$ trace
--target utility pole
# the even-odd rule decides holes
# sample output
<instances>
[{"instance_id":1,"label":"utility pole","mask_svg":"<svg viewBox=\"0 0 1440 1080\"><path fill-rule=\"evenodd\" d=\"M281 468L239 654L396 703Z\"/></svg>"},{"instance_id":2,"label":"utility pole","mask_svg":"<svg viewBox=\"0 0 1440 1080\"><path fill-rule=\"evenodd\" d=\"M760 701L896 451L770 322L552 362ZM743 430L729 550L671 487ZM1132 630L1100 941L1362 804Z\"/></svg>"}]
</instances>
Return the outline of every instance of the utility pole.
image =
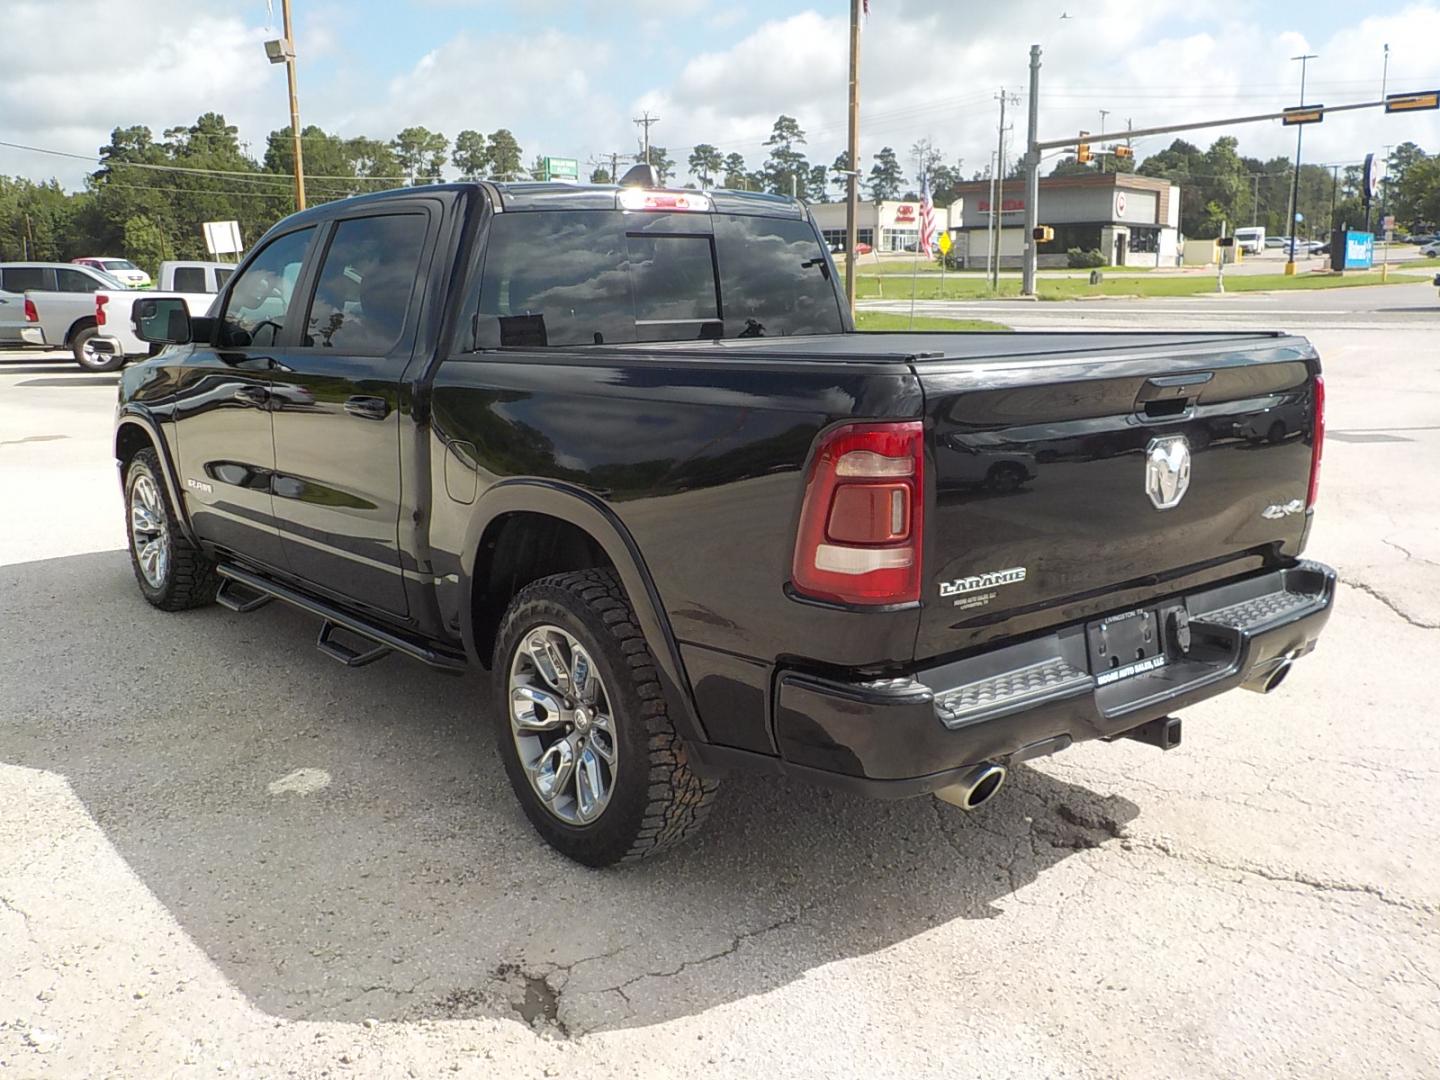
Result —
<instances>
[{"instance_id":1,"label":"utility pole","mask_svg":"<svg viewBox=\"0 0 1440 1080\"><path fill-rule=\"evenodd\" d=\"M1036 274L1038 263L1038 242L1034 235L1038 225L1038 186L1040 154L1036 144L1038 137L1038 112L1041 47L1037 44L1030 47L1030 79L1029 86L1027 148L1025 159L1026 186L1024 220L1025 224L1024 253L1021 293L1026 296L1034 296L1036 292Z\"/></svg>"},{"instance_id":2,"label":"utility pole","mask_svg":"<svg viewBox=\"0 0 1440 1080\"><path fill-rule=\"evenodd\" d=\"M1003 192L1005 165L1005 137L1006 133L1005 116L1007 100L1012 100L1018 105L1018 96L1008 95L1002 85L997 96L1000 103L999 131L995 173L996 179L995 198L991 205L996 215L996 237L995 256L992 273L992 288L998 290L1000 255L1000 248L1003 241Z\"/></svg>"},{"instance_id":3,"label":"utility pole","mask_svg":"<svg viewBox=\"0 0 1440 1080\"><path fill-rule=\"evenodd\" d=\"M847 304L853 320L856 302L858 190L859 180L859 89L861 0L851 0L848 120L848 146L850 171L847 186L846 253L846 284Z\"/></svg>"},{"instance_id":4,"label":"utility pole","mask_svg":"<svg viewBox=\"0 0 1440 1080\"><path fill-rule=\"evenodd\" d=\"M641 118L635 118L633 122L637 125L643 127L643 150L642 159L646 164L650 164L650 127L659 121L660 117L652 117L646 109Z\"/></svg>"},{"instance_id":5,"label":"utility pole","mask_svg":"<svg viewBox=\"0 0 1440 1080\"><path fill-rule=\"evenodd\" d=\"M1099 109L1100 122L1099 141L1103 143L1105 135L1105 122L1111 110ZM1103 175L1106 171L1106 160L1105 151L1102 145L1099 156L1100 171Z\"/></svg>"},{"instance_id":6,"label":"utility pole","mask_svg":"<svg viewBox=\"0 0 1440 1080\"><path fill-rule=\"evenodd\" d=\"M1295 255L1297 242L1296 231L1304 124L1297 125L1297 145L1292 189L1290 219L1290 241L1289 258L1286 265L1285 274L1295 275ZM1309 59L1317 58L1317 54L1306 54L1292 58L1301 62L1302 70L1299 105L1304 106L1305 82Z\"/></svg>"},{"instance_id":7,"label":"utility pole","mask_svg":"<svg viewBox=\"0 0 1440 1080\"><path fill-rule=\"evenodd\" d=\"M1260 173L1252 174L1253 185L1252 206L1252 226L1258 226L1259 189Z\"/></svg>"},{"instance_id":8,"label":"utility pole","mask_svg":"<svg viewBox=\"0 0 1440 1080\"><path fill-rule=\"evenodd\" d=\"M304 210L307 206L304 181L301 132L298 105L296 59L292 29L291 0L282 0L282 15L290 113L293 142L295 200L298 210Z\"/></svg>"}]
</instances>

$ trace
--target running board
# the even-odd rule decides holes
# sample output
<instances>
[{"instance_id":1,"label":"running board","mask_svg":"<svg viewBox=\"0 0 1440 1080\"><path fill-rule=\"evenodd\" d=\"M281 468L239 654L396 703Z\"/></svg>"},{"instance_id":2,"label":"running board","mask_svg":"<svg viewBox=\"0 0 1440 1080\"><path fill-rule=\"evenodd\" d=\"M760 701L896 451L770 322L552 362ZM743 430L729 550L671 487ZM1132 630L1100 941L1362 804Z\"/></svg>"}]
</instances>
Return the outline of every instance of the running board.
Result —
<instances>
[{"instance_id":1,"label":"running board","mask_svg":"<svg viewBox=\"0 0 1440 1080\"><path fill-rule=\"evenodd\" d=\"M274 598L271 594L256 590L230 578L226 578L222 581L216 597L217 603L233 612L247 613L262 607Z\"/></svg>"},{"instance_id":2,"label":"running board","mask_svg":"<svg viewBox=\"0 0 1440 1080\"><path fill-rule=\"evenodd\" d=\"M469 669L463 657L443 652L367 622L328 603L230 564L221 563L216 570L223 580L221 594L232 598L220 602L235 611L252 611L272 599L278 599L324 619L316 646L328 656L353 668L378 660L392 651L402 653L440 670L457 674ZM375 648L363 651L353 649L333 639L338 629L374 643ZM245 593L255 594L246 600L235 596L235 586Z\"/></svg>"}]
</instances>

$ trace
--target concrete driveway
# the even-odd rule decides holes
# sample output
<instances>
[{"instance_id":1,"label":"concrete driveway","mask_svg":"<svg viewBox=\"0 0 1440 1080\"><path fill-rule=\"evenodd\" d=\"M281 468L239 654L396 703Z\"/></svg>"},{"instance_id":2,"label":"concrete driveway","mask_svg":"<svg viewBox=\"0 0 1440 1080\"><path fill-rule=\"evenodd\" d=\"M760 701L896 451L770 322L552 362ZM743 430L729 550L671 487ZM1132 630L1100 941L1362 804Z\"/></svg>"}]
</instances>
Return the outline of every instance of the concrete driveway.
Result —
<instances>
[{"instance_id":1,"label":"concrete driveway","mask_svg":"<svg viewBox=\"0 0 1440 1080\"><path fill-rule=\"evenodd\" d=\"M536 839L512 798L491 744L485 680L447 677L395 657L352 673L313 651L314 621L275 604L243 617L218 608L166 616L141 601L124 552L120 501L108 444L115 381L36 354L0 354L0 886L0 1077L865 1076L1433 1076L1440 1056L1440 867L1431 824L1440 812L1440 747L1432 682L1440 645L1440 488L1427 469L1440 455L1440 348L1431 329L1316 330L1327 364L1331 427L1312 553L1337 565L1344 582L1327 636L1275 696L1235 693L1185 713L1185 745L1168 755L1132 742L1084 745L1020 770L998 799L970 816L931 799L885 804L765 779L730 782L701 841L648 866L591 872L556 857Z\"/></svg>"}]
</instances>

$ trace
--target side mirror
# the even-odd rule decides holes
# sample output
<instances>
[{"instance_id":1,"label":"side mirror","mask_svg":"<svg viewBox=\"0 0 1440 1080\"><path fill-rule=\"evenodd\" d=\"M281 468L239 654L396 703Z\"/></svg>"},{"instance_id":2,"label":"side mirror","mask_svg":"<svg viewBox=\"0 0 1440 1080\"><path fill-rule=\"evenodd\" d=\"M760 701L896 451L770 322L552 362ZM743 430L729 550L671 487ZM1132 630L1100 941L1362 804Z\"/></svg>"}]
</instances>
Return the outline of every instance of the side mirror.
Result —
<instances>
[{"instance_id":1,"label":"side mirror","mask_svg":"<svg viewBox=\"0 0 1440 1080\"><path fill-rule=\"evenodd\" d=\"M137 335L141 340L154 344L184 344L192 341L192 330L188 307L182 298L150 298L135 300L132 310L132 321Z\"/></svg>"}]
</instances>

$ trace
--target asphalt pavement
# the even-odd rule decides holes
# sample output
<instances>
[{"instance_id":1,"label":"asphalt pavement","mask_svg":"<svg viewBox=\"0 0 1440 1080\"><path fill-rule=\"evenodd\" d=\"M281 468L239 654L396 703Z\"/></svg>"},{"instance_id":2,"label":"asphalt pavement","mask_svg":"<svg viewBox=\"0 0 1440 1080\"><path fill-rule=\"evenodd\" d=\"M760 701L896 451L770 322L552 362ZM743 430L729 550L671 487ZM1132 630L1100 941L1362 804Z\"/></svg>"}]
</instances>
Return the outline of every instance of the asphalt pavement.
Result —
<instances>
[{"instance_id":1,"label":"asphalt pavement","mask_svg":"<svg viewBox=\"0 0 1440 1080\"><path fill-rule=\"evenodd\" d=\"M1328 633L1274 696L1235 692L1185 712L1185 743L1170 754L1131 742L1083 745L1024 767L984 810L970 815L929 798L885 804L764 778L729 782L700 842L639 868L592 872L544 848L513 801L490 739L482 677L449 678L397 657L351 672L312 650L316 622L276 603L244 617L219 608L169 616L146 606L130 574L109 437L116 381L37 354L0 354L0 819L0 1077L838 1077L1032 1077L1435 1076L1440 1054L1440 867L1432 826L1440 812L1440 744L1431 679L1440 642L1440 492L1428 464L1440 459L1440 301L1400 287L1215 300L1226 321L1268 326L1281 310L1325 355L1330 430L1311 554L1338 567L1342 584ZM1006 305L1036 325L1091 325L1091 308L1124 326L1186 326L1190 302Z\"/></svg>"}]
</instances>

